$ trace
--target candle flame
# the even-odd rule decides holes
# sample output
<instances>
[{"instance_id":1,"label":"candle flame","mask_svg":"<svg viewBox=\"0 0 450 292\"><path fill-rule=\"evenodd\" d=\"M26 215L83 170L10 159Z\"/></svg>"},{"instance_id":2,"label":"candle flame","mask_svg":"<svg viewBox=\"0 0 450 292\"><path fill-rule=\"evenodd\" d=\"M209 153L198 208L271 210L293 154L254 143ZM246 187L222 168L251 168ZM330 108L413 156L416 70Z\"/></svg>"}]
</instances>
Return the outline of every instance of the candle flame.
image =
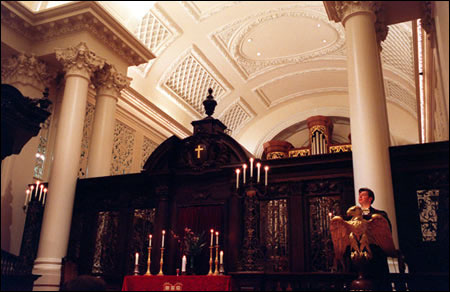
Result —
<instances>
[{"instance_id":1,"label":"candle flame","mask_svg":"<svg viewBox=\"0 0 450 292\"><path fill-rule=\"evenodd\" d=\"M162 230L162 234L165 234L165 230Z\"/></svg>"},{"instance_id":2,"label":"candle flame","mask_svg":"<svg viewBox=\"0 0 450 292\"><path fill-rule=\"evenodd\" d=\"M261 165L261 163L259 162L255 165L259 168Z\"/></svg>"},{"instance_id":3,"label":"candle flame","mask_svg":"<svg viewBox=\"0 0 450 292\"><path fill-rule=\"evenodd\" d=\"M236 173L239 174L240 173L240 169L236 169Z\"/></svg>"},{"instance_id":4,"label":"candle flame","mask_svg":"<svg viewBox=\"0 0 450 292\"><path fill-rule=\"evenodd\" d=\"M210 232L213 233L214 231L214 229L211 229Z\"/></svg>"},{"instance_id":5,"label":"candle flame","mask_svg":"<svg viewBox=\"0 0 450 292\"><path fill-rule=\"evenodd\" d=\"M43 192L44 190L44 193L47 192L47 188L44 188Z\"/></svg>"},{"instance_id":6,"label":"candle flame","mask_svg":"<svg viewBox=\"0 0 450 292\"><path fill-rule=\"evenodd\" d=\"M269 166L265 166L264 168L266 172L267 171L269 170Z\"/></svg>"},{"instance_id":7,"label":"candle flame","mask_svg":"<svg viewBox=\"0 0 450 292\"><path fill-rule=\"evenodd\" d=\"M217 231L215 232L216 236L219 235L219 232Z\"/></svg>"},{"instance_id":8,"label":"candle flame","mask_svg":"<svg viewBox=\"0 0 450 292\"><path fill-rule=\"evenodd\" d=\"M247 165L245 164L243 164L243 168L246 169L247 167Z\"/></svg>"}]
</instances>

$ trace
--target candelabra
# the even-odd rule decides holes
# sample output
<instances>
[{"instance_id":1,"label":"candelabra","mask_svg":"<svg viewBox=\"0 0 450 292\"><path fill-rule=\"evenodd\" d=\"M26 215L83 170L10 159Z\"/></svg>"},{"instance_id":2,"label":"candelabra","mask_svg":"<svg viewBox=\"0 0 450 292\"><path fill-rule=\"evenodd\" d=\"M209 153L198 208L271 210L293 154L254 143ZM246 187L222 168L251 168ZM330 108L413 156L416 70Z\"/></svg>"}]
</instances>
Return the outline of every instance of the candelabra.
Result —
<instances>
[{"instance_id":1,"label":"candelabra","mask_svg":"<svg viewBox=\"0 0 450 292\"><path fill-rule=\"evenodd\" d=\"M219 246L217 243L216 248L215 264L215 269L214 276L220 275L219 274L218 265L219 259L218 261Z\"/></svg>"},{"instance_id":2,"label":"candelabra","mask_svg":"<svg viewBox=\"0 0 450 292\"><path fill-rule=\"evenodd\" d=\"M210 248L210 252L209 267L210 267L209 270L208 275L210 275L208 276L213 275L212 268L213 261L212 258L213 248L215 247L211 246L208 248Z\"/></svg>"},{"instance_id":3,"label":"candelabra","mask_svg":"<svg viewBox=\"0 0 450 292\"><path fill-rule=\"evenodd\" d=\"M147 267L147 272L145 274L146 276L150 276L151 274L150 270L151 260L151 247L148 247L148 252Z\"/></svg>"},{"instance_id":4,"label":"candelabra","mask_svg":"<svg viewBox=\"0 0 450 292\"><path fill-rule=\"evenodd\" d=\"M161 253L160 266L160 270L158 274L158 276L162 276L164 275L163 272L163 260L164 252L164 248L161 248Z\"/></svg>"}]
</instances>

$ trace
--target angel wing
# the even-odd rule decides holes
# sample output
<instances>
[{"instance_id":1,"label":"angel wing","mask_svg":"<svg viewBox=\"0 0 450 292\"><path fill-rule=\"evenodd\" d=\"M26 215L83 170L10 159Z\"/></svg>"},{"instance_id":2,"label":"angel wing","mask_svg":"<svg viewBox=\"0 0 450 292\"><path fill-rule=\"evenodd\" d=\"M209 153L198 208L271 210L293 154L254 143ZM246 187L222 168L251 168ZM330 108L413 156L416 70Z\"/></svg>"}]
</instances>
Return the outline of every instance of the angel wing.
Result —
<instances>
[{"instance_id":1,"label":"angel wing","mask_svg":"<svg viewBox=\"0 0 450 292\"><path fill-rule=\"evenodd\" d=\"M386 255L391 257L395 256L395 248L392 237L391 232L388 221L381 215L375 213L368 222L368 233L367 231L369 237L370 243L375 244L382 248Z\"/></svg>"},{"instance_id":2,"label":"angel wing","mask_svg":"<svg viewBox=\"0 0 450 292\"><path fill-rule=\"evenodd\" d=\"M350 245L350 239L349 235L351 231L351 225L345 221L341 216L335 216L330 222L330 231L335 253L335 257L338 261L342 259L345 252L347 246Z\"/></svg>"}]
</instances>

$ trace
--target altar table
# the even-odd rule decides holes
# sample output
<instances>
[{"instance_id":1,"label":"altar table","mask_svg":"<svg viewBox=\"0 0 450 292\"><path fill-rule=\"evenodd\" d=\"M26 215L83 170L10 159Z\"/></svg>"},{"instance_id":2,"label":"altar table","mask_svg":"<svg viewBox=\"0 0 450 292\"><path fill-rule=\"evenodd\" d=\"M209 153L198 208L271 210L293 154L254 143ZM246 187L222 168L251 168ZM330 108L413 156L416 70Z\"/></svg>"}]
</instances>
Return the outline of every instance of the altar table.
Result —
<instances>
[{"instance_id":1,"label":"altar table","mask_svg":"<svg viewBox=\"0 0 450 292\"><path fill-rule=\"evenodd\" d=\"M122 288L122 291L231 291L231 276L208 276L204 275L192 276L159 276L154 275L150 276L125 276Z\"/></svg>"}]
</instances>

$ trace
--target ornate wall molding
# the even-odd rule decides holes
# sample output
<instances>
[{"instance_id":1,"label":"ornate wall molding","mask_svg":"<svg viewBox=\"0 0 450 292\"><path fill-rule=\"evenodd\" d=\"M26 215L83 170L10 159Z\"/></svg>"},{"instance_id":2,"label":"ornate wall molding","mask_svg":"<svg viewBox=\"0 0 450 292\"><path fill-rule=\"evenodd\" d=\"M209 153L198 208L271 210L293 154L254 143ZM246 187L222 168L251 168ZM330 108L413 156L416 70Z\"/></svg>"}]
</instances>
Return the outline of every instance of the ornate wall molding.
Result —
<instances>
[{"instance_id":1,"label":"ornate wall molding","mask_svg":"<svg viewBox=\"0 0 450 292\"><path fill-rule=\"evenodd\" d=\"M86 43L82 42L76 46L65 49L55 49L56 59L61 62L64 68L66 78L70 75L76 75L85 78L89 80L95 71L103 68L106 60L100 57L96 56L96 54L87 47Z\"/></svg>"},{"instance_id":2,"label":"ornate wall molding","mask_svg":"<svg viewBox=\"0 0 450 292\"><path fill-rule=\"evenodd\" d=\"M39 59L34 54L21 53L21 54L12 56L1 61L1 71L2 83L11 84L20 83L26 85L30 85L36 88L40 91L44 91L45 87L49 86L50 81L54 76L48 72L47 64Z\"/></svg>"},{"instance_id":3,"label":"ornate wall molding","mask_svg":"<svg viewBox=\"0 0 450 292\"><path fill-rule=\"evenodd\" d=\"M308 9L307 4L297 4L282 8L269 10L238 20L223 27L210 34L209 37L215 45L240 74L244 80L250 79L279 67L304 61L330 54L340 49L345 43L345 32L341 25L333 24L329 24L326 14L317 11L313 9ZM240 48L247 34L258 26L285 16L292 17L301 17L313 19L321 22L324 26L328 26L335 31L338 37L336 41L328 45L312 51L292 56L284 56L277 58L262 60L258 60L250 59L243 55ZM292 9L302 9L296 11Z\"/></svg>"},{"instance_id":4,"label":"ornate wall molding","mask_svg":"<svg viewBox=\"0 0 450 292\"><path fill-rule=\"evenodd\" d=\"M218 5L208 11L202 13L195 3L193 2L195 1L180 1L180 3L186 10L191 17L198 23L216 14L221 12L226 9L240 3L241 1L228 1L218 2Z\"/></svg>"},{"instance_id":5,"label":"ornate wall molding","mask_svg":"<svg viewBox=\"0 0 450 292\"><path fill-rule=\"evenodd\" d=\"M133 157L135 141L136 131L120 121L116 120L116 123L114 131L114 140L113 142L111 171L111 175L129 174L132 170Z\"/></svg>"}]
</instances>

